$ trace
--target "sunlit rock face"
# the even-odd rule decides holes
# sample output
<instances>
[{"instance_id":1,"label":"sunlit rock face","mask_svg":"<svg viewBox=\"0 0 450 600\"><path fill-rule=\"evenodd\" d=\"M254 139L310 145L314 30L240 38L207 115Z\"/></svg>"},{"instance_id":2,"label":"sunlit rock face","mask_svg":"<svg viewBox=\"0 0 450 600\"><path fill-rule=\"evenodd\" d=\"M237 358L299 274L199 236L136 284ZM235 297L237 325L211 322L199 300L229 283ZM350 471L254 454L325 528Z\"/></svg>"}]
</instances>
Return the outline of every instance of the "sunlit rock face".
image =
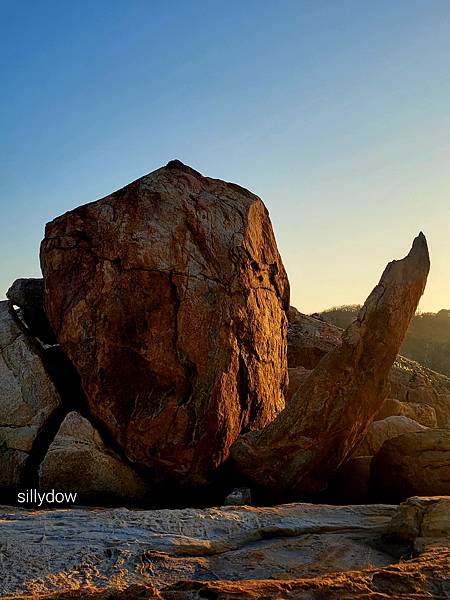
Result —
<instances>
[{"instance_id":1,"label":"sunlit rock face","mask_svg":"<svg viewBox=\"0 0 450 600\"><path fill-rule=\"evenodd\" d=\"M437 419L435 407L429 405L411 402L403 402L393 398L387 398L376 415L375 416L375 420L382 420L394 416L402 416L407 417L426 427L437 428Z\"/></svg>"},{"instance_id":2,"label":"sunlit rock face","mask_svg":"<svg viewBox=\"0 0 450 600\"><path fill-rule=\"evenodd\" d=\"M423 234L418 234L407 257L388 264L378 284L369 296L356 319L343 333L342 342L324 356L292 396L284 411L263 430L244 434L237 439L232 448L232 456L237 468L255 483L278 494L282 493L300 496L321 491L326 488L329 477L351 454L364 437L368 427L386 398L389 388L389 373L405 334L425 287L430 266L427 244Z\"/></svg>"},{"instance_id":3,"label":"sunlit rock face","mask_svg":"<svg viewBox=\"0 0 450 600\"><path fill-rule=\"evenodd\" d=\"M178 161L174 161L103 199L71 211L49 223L41 249L41 260L45 283L45 307L60 344L78 370L92 415L106 426L131 461L149 467L161 476L195 486L209 481L214 470L228 458L230 446L241 432L265 427L283 407L287 380L287 311L289 304L289 284L277 247L266 207L259 198L239 186L204 177Z\"/></svg>"},{"instance_id":4,"label":"sunlit rock face","mask_svg":"<svg viewBox=\"0 0 450 600\"><path fill-rule=\"evenodd\" d=\"M390 372L390 398L385 401L375 419L382 419L389 416L402 415L409 417L428 427L437 427L450 428L450 378L427 368L417 362L398 355ZM303 314L290 306L288 333L288 359L290 371L289 398L293 395L306 376L300 368L311 370L315 367L326 353L340 344L343 330L316 317Z\"/></svg>"}]
</instances>

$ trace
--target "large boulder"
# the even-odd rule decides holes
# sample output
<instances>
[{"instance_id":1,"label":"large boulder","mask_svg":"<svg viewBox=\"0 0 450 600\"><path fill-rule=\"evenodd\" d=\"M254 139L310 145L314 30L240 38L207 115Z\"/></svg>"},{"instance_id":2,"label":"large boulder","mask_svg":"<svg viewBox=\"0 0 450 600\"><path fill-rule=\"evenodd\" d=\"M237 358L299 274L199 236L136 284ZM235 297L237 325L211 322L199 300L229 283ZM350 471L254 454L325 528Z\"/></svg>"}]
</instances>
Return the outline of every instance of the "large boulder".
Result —
<instances>
[{"instance_id":1,"label":"large boulder","mask_svg":"<svg viewBox=\"0 0 450 600\"><path fill-rule=\"evenodd\" d=\"M31 469L38 466L33 463L39 460L41 449L41 442L45 441L47 432L52 436L52 429L62 409L59 396L44 366L40 350L22 326L9 302L3 300L0 304L0 488L15 489L31 481L32 474Z\"/></svg>"},{"instance_id":2,"label":"large boulder","mask_svg":"<svg viewBox=\"0 0 450 600\"><path fill-rule=\"evenodd\" d=\"M48 223L41 249L41 261L45 283L45 307L60 344L78 370L92 415L103 423L131 461L152 468L159 476L189 485L201 485L209 481L214 470L228 458L230 446L241 432L263 428L283 409L287 377L286 339L289 286L266 208L257 196L234 184L208 178L175 160L167 165L99 201L78 208Z\"/></svg>"},{"instance_id":3,"label":"large boulder","mask_svg":"<svg viewBox=\"0 0 450 600\"><path fill-rule=\"evenodd\" d=\"M438 542L440 546L450 546L450 497L444 496L432 496L428 497L412 497L400 504L393 517L386 532L388 536L397 538L413 544L413 549L418 554L428 547Z\"/></svg>"},{"instance_id":4,"label":"large boulder","mask_svg":"<svg viewBox=\"0 0 450 600\"><path fill-rule=\"evenodd\" d=\"M110 448L104 442L98 432L89 421L76 412L71 411L65 418L48 450L39 470L39 482L41 491L48 491L52 489L77 492L77 503L90 503L95 502L102 505L113 502L139 503L148 496L149 488L143 479Z\"/></svg>"},{"instance_id":5,"label":"large boulder","mask_svg":"<svg viewBox=\"0 0 450 600\"><path fill-rule=\"evenodd\" d=\"M375 498L385 501L398 501L414 495L450 495L450 430L429 429L424 431L404 434L386 441L373 459L371 465L371 488Z\"/></svg>"},{"instance_id":6,"label":"large boulder","mask_svg":"<svg viewBox=\"0 0 450 600\"><path fill-rule=\"evenodd\" d=\"M353 457L362 456L374 456L381 448L385 441L405 433L420 431L425 431L427 428L414 420L404 416L391 416L384 419L372 422L370 425L364 438L353 453Z\"/></svg>"},{"instance_id":7,"label":"large boulder","mask_svg":"<svg viewBox=\"0 0 450 600\"><path fill-rule=\"evenodd\" d=\"M323 490L330 476L352 453L354 449L364 437L370 423L386 397L389 389L389 372L426 284L429 267L429 257L425 237L421 233L414 241L410 252L404 259L389 263L379 282L366 301L357 318L343 334L341 344L326 354L305 380L275 420L262 430L240 435L232 447L232 456L237 468L258 486L269 490L276 496L300 497Z\"/></svg>"},{"instance_id":8,"label":"large boulder","mask_svg":"<svg viewBox=\"0 0 450 600\"><path fill-rule=\"evenodd\" d=\"M15 281L6 294L7 298L16 306L20 307L23 319L31 334L47 344L56 344L56 339L53 331L51 328L44 310L44 283L42 278L22 278Z\"/></svg>"}]
</instances>

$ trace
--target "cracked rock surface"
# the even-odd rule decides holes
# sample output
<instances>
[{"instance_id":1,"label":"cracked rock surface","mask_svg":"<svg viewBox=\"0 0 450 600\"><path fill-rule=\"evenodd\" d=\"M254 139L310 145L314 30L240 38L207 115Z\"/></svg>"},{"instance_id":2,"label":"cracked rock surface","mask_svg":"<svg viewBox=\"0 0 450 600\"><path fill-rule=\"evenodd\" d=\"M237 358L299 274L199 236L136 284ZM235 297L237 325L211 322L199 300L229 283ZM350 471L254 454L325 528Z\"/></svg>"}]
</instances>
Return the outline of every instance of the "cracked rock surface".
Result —
<instances>
[{"instance_id":1,"label":"cracked rock surface","mask_svg":"<svg viewBox=\"0 0 450 600\"><path fill-rule=\"evenodd\" d=\"M284 406L287 371L286 341L289 286L266 208L259 198L239 186L204 177L178 161L174 161L103 199L71 211L49 223L41 249L41 262L44 276L46 313L62 347L78 370L92 415L105 424L131 461L151 468L164 478L189 485L207 484L213 471L228 458L230 446L241 432L261 428L268 424Z\"/></svg>"},{"instance_id":2,"label":"cracked rock surface","mask_svg":"<svg viewBox=\"0 0 450 600\"><path fill-rule=\"evenodd\" d=\"M55 419L61 411L61 402L58 394L44 367L43 360L37 345L21 325L9 301L2 301L0 305L0 488L12 489L24 484L33 476L32 469L38 466L30 463L40 454L41 438L51 434L55 424Z\"/></svg>"},{"instance_id":3,"label":"cracked rock surface","mask_svg":"<svg viewBox=\"0 0 450 600\"><path fill-rule=\"evenodd\" d=\"M405 557L413 547L418 554L441 548L441 557L448 557L450 498L416 499L402 506L378 505L348 507L304 504L282 505L270 508L236 507L147 511L119 509L71 509L47 511L32 511L2 507L0 511L0 538L4 548L0 569L3 594L32 595L49 598L51 592L63 593L74 589L87 598L90 590L125 590L134 585L163 594L190 589L226 589L227 585L254 587L255 598L279 598L283 595L262 595L270 577L278 593L290 582L286 590L306 582L321 581L323 590L339 570L340 583L350 582L356 570L360 580L374 573L381 579L383 572L387 581L401 556ZM418 578L404 576L401 583L407 588ZM209 598L214 596L196 596L192 598Z\"/></svg>"},{"instance_id":4,"label":"cracked rock surface","mask_svg":"<svg viewBox=\"0 0 450 600\"><path fill-rule=\"evenodd\" d=\"M433 407L435 410L438 427L450 429L450 378L440 373L438 373L424 367L418 363L399 356L396 361L395 366L392 370L390 379L391 383L391 392L394 397L403 402L424 404Z\"/></svg>"}]
</instances>

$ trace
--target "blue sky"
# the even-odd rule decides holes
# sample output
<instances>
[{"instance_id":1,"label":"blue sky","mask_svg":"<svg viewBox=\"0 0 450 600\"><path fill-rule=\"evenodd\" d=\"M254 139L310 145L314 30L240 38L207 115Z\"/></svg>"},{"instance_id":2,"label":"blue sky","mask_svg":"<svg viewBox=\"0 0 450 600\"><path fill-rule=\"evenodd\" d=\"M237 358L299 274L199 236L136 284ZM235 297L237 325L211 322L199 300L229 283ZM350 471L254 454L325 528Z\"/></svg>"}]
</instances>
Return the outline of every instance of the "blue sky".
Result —
<instances>
[{"instance_id":1,"label":"blue sky","mask_svg":"<svg viewBox=\"0 0 450 600\"><path fill-rule=\"evenodd\" d=\"M337 304L363 302L389 260L404 256L419 229L427 235L433 264L429 284L421 305L427 311L450 306L450 204L449 200L450 116L450 4L449 0L341 1L302 0L180 1L124 0L12 2L0 1L0 156L0 297L17 276L39 276L38 250L45 222L78 205L103 196L176 157L207 175L238 182L261 196L269 208L281 253L290 277L293 304L307 313Z\"/></svg>"}]
</instances>

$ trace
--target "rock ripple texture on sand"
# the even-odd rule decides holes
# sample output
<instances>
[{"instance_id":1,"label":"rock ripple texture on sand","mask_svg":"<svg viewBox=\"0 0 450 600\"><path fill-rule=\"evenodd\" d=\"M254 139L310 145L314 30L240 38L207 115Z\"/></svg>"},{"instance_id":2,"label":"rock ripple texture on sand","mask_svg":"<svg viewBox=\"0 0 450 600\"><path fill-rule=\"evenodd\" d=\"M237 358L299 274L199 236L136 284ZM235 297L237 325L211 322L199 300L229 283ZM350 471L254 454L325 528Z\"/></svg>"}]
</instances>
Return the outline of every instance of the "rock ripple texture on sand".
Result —
<instances>
[{"instance_id":1,"label":"rock ripple texture on sand","mask_svg":"<svg viewBox=\"0 0 450 600\"><path fill-rule=\"evenodd\" d=\"M333 579L332 573L340 571L341 582L351 578L355 570L370 569L388 578L391 567L412 543L420 554L440 547L444 557L450 531L450 498L411 499L403 506L376 505L348 507L302 504L283 505L271 508L236 507L149 511L134 511L123 509L74 509L46 511L32 511L3 507L0 512L0 536L4 550L0 567L3 594L46 594L81 589L85 598L92 589L124 590L131 585L158 587L164 597L165 590L189 589L189 582L202 581L201 585L192 582L192 587L227 586L226 579L235 581L235 585L259 587L262 593L253 597L280 598L276 595L263 596L263 591L270 577L279 593L286 579L298 587L304 578L322 580L322 588ZM403 585L409 586L412 582L405 575ZM389 543L389 536L395 536L395 543ZM211 598L201 595L192 598Z\"/></svg>"}]
</instances>

